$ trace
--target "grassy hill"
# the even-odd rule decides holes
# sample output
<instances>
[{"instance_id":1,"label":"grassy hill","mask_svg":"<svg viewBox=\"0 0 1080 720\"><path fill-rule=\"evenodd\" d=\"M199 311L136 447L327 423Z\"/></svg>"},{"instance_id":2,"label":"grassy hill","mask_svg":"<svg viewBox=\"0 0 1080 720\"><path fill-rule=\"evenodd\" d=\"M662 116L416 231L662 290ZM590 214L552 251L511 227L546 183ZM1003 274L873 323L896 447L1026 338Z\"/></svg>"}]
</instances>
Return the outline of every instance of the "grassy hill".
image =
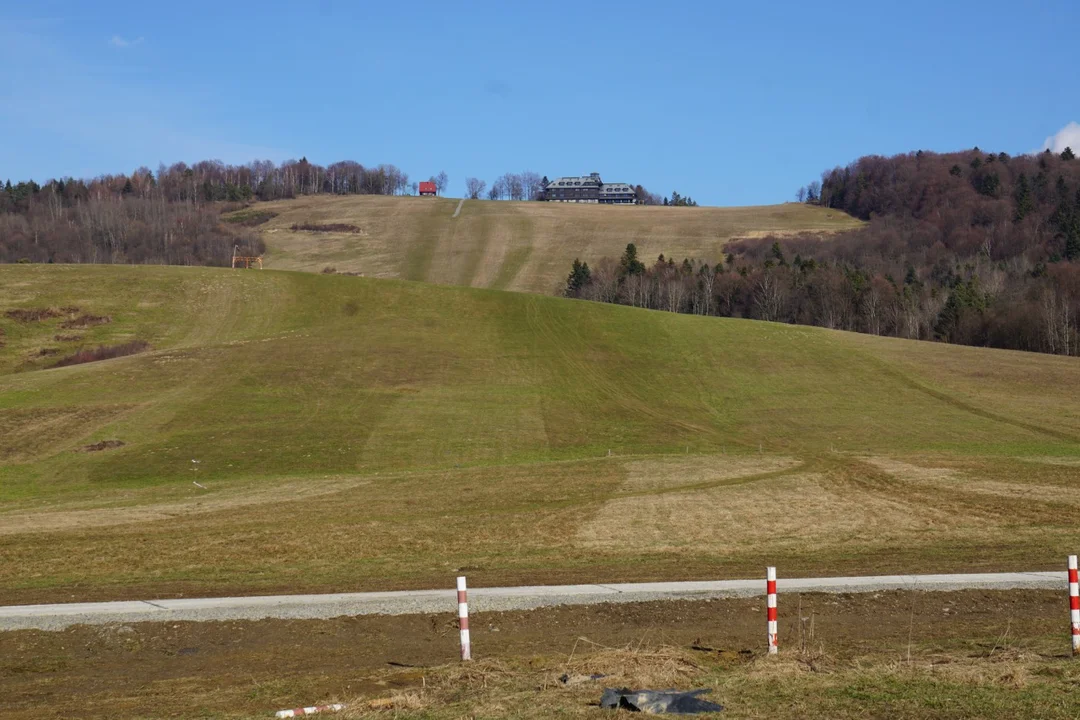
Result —
<instances>
[{"instance_id":1,"label":"grassy hill","mask_svg":"<svg viewBox=\"0 0 1080 720\"><path fill-rule=\"evenodd\" d=\"M1080 410L1072 390L1080 385L1077 359L903 341L768 323L677 315L525 294L307 273L169 267L1 266L0 288L0 602L174 594L440 586L465 567L476 584L745 576L772 562L790 575L931 570L1053 568L1080 545ZM147 341L151 349L129 357L50 369L77 348ZM98 450L101 440L124 445Z\"/></svg>"},{"instance_id":2,"label":"grassy hill","mask_svg":"<svg viewBox=\"0 0 1080 720\"><path fill-rule=\"evenodd\" d=\"M616 207L519 202L465 201L457 217L458 199L372 196L307 196L293 200L260 204L253 210L240 211L234 218L242 218L254 212L279 214L259 227L268 246L268 268L319 271L328 266L373 277L394 278L550 294L562 288L572 260L619 256L629 241L637 244L642 258L653 259L660 254L716 261L726 240L765 232L838 231L857 226L859 222L844 213L800 204L735 208ZM332 232L293 230L293 225L350 225L351 229Z\"/></svg>"}]
</instances>

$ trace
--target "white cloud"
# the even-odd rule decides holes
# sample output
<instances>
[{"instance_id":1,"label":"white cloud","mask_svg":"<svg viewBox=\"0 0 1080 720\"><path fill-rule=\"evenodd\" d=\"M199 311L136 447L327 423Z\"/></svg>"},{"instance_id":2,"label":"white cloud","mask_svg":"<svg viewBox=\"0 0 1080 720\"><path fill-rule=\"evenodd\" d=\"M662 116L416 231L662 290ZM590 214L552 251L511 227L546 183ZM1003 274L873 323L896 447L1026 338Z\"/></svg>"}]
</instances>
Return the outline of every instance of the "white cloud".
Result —
<instances>
[{"instance_id":1,"label":"white cloud","mask_svg":"<svg viewBox=\"0 0 1080 720\"><path fill-rule=\"evenodd\" d=\"M1080 124L1074 121L1069 123L1054 135L1047 138L1043 145L1042 150L1048 149L1055 153L1059 153L1068 147L1080 154Z\"/></svg>"},{"instance_id":2,"label":"white cloud","mask_svg":"<svg viewBox=\"0 0 1080 720\"><path fill-rule=\"evenodd\" d=\"M125 48L138 45L144 42L144 38L141 36L134 40L130 40L118 35L113 35L108 44L118 48Z\"/></svg>"}]
</instances>

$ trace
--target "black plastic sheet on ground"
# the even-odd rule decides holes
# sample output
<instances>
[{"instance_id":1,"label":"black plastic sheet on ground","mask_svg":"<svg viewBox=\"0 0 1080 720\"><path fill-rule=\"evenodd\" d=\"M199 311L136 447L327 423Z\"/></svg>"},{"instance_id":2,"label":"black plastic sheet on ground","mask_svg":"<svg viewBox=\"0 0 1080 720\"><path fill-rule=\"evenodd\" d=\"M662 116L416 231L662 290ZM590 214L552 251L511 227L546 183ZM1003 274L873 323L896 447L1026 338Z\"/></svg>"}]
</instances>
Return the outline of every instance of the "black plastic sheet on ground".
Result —
<instances>
[{"instance_id":1,"label":"black plastic sheet on ground","mask_svg":"<svg viewBox=\"0 0 1080 720\"><path fill-rule=\"evenodd\" d=\"M723 711L723 706L698 697L711 692L708 688L688 691L668 690L631 690L626 688L619 690L606 688L603 693L600 704L603 709L623 709L651 714L694 714Z\"/></svg>"}]
</instances>

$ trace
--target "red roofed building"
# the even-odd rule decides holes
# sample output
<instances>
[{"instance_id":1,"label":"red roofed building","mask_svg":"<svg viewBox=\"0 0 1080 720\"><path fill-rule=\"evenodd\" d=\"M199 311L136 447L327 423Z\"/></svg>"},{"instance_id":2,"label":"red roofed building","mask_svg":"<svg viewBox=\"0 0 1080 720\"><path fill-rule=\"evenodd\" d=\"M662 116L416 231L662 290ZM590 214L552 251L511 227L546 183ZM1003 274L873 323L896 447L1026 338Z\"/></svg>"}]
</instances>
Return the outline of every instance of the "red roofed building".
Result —
<instances>
[{"instance_id":1,"label":"red roofed building","mask_svg":"<svg viewBox=\"0 0 1080 720\"><path fill-rule=\"evenodd\" d=\"M437 191L436 184L431 181L421 181L419 184L419 196L437 196Z\"/></svg>"}]
</instances>

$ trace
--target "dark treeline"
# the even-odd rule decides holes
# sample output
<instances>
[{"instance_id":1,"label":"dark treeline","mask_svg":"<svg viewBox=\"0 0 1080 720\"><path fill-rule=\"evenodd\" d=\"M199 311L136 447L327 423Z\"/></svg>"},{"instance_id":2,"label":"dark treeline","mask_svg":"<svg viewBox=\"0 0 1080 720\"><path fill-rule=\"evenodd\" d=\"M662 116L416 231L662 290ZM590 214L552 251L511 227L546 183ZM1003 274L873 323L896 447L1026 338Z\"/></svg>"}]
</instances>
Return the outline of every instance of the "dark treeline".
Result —
<instances>
[{"instance_id":1,"label":"dark treeline","mask_svg":"<svg viewBox=\"0 0 1080 720\"><path fill-rule=\"evenodd\" d=\"M917 153L889 158L869 157L826 173L821 181L799 191L804 201L844 210L868 222L863 228L831 236L768 237L733 241L726 246L727 255L711 265L699 259L679 262L663 257L648 267L630 245L621 259L602 259L591 266L575 261L565 292L570 296L672 311L763 319L910 338L1074 355L1080 352L1080 163L1071 152L1012 158L975 151L952 154Z\"/></svg>"},{"instance_id":2,"label":"dark treeline","mask_svg":"<svg viewBox=\"0 0 1080 720\"><path fill-rule=\"evenodd\" d=\"M131 263L227 265L237 244L244 255L262 254L263 241L251 230L220 222L220 213L252 200L275 200L309 194L406 194L410 188L408 175L391 164L368 168L349 160L323 167L303 159L277 165L269 161L256 161L240 167L213 161L159 167L156 173L144 167L128 175L105 175L92 180L62 179L44 183L7 181L0 191L0 262Z\"/></svg>"}]
</instances>

